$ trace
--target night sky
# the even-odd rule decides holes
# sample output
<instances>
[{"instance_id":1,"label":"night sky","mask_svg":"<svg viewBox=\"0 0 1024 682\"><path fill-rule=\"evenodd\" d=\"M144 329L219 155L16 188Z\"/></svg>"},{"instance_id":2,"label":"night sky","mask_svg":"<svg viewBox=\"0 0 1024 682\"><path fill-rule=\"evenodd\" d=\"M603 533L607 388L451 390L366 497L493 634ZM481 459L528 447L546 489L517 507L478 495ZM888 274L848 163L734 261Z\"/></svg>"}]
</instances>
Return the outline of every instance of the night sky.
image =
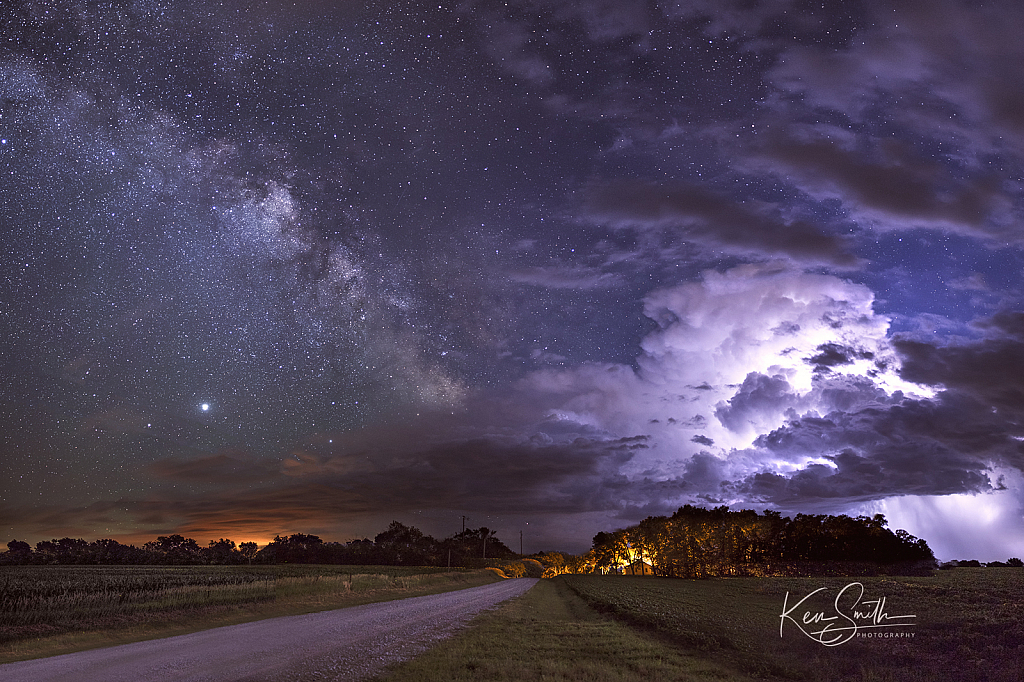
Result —
<instances>
[{"instance_id":1,"label":"night sky","mask_svg":"<svg viewBox=\"0 0 1024 682\"><path fill-rule=\"evenodd\" d=\"M395 519L439 537L486 525L514 548L584 551L594 535L690 504L812 513L885 514L892 525L926 539L940 559L1024 556L1024 10L1018 0L889 2L766 0L537 0L426 2L227 0L19 0L0 9L0 541L78 537L139 543L167 534L261 542L299 531L338 541L374 535Z\"/></svg>"}]
</instances>

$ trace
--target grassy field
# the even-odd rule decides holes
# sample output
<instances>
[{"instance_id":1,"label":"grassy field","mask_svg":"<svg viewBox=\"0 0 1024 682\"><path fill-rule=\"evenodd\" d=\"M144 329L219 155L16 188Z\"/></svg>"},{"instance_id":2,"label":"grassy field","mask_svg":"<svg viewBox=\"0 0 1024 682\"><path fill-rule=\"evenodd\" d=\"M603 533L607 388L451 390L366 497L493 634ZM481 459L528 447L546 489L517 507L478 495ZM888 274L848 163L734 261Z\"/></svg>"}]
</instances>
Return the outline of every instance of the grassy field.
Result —
<instances>
[{"instance_id":1,"label":"grassy field","mask_svg":"<svg viewBox=\"0 0 1024 682\"><path fill-rule=\"evenodd\" d=\"M960 568L924 577L830 578L724 578L698 581L628 576L568 576L542 581L527 594L479 617L463 632L389 674L388 682L446 680L549 680L611 682L630 680L763 680L824 681L942 680L947 682L1024 680L1024 569ZM222 625L470 587L501 579L493 570L442 572L438 569L324 566L267 566L259 567L11 567L0 570L0 632L8 639L0 645L0 663L187 632ZM869 631L906 633L898 637L858 637L829 648L807 637L797 623L805 609L832 614L834 596L852 581L864 585L862 604L885 597L881 610L892 616L915 615L912 621L894 621L899 627ZM807 601L780 630L782 609L824 586L818 601Z\"/></svg>"},{"instance_id":2,"label":"grassy field","mask_svg":"<svg viewBox=\"0 0 1024 682\"><path fill-rule=\"evenodd\" d=\"M459 589L493 582L502 578L491 570L455 570L427 567L309 565L273 565L265 566L17 566L0 568L0 663L184 633L224 625Z\"/></svg>"},{"instance_id":3,"label":"grassy field","mask_svg":"<svg viewBox=\"0 0 1024 682\"><path fill-rule=\"evenodd\" d=\"M940 680L946 682L1021 680L1024 675L1024 571L1015 569L981 568L938 571L932 577L836 578L741 578L694 581L626 577L618 580L594 576L570 576L565 579L568 586L590 604L635 625L755 676L793 680ZM827 587L813 612L835 613L833 603L842 588L854 581L864 584L864 601L885 597L883 610L891 616L912 615L916 618L890 623L916 623L912 626L860 630L873 637L855 637L835 646L825 646L803 634L795 622L787 620L780 636L784 599L789 606L820 587ZM847 613L852 600L848 598L843 606ZM798 618L806 609L792 613ZM894 637L890 633L914 635Z\"/></svg>"},{"instance_id":4,"label":"grassy field","mask_svg":"<svg viewBox=\"0 0 1024 682\"><path fill-rule=\"evenodd\" d=\"M460 680L734 680L744 679L810 681L1004 681L1024 679L1024 570L980 568L936 572L934 576L911 578L734 578L694 581L645 577L567 576L543 582L519 599L475 620L470 629L383 677L389 682ZM808 638L790 621L779 635L784 599L788 606L822 586L829 588L816 603L829 610L840 590L854 580L864 585L863 601L886 597L882 610L891 616L915 615L913 626L860 630L864 633L892 632L913 633L913 637L856 637L830 648Z\"/></svg>"},{"instance_id":5,"label":"grassy field","mask_svg":"<svg viewBox=\"0 0 1024 682\"><path fill-rule=\"evenodd\" d=\"M709 658L648 635L592 608L570 590L563 579L541 581L524 595L475 619L467 629L415 659L400 665L378 678L377 682L536 682L542 681L581 682L665 682L677 680L714 680L718 682L745 682L753 678Z\"/></svg>"}]
</instances>

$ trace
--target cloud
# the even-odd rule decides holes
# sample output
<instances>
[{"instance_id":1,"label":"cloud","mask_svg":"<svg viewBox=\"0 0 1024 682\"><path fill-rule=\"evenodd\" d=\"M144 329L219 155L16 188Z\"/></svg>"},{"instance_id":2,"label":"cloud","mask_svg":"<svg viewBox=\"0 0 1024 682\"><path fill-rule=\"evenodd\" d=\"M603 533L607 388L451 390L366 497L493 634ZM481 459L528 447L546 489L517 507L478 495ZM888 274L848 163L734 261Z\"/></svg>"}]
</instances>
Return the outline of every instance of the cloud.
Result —
<instances>
[{"instance_id":1,"label":"cloud","mask_svg":"<svg viewBox=\"0 0 1024 682\"><path fill-rule=\"evenodd\" d=\"M1024 127L1024 117L1016 105L1024 78L1012 65L1024 56L1017 33L1024 20L1024 8L1009 0L976 5L948 0L927 3L919 0L895 6L871 2L866 5L874 21L874 29L864 31L844 49L826 51L810 47L792 48L780 56L772 81L792 93L799 93L809 104L841 111L861 121L881 102L896 122L913 124L915 128L942 131L979 144L1002 146L998 137L1011 137L1019 144Z\"/></svg>"},{"instance_id":2,"label":"cloud","mask_svg":"<svg viewBox=\"0 0 1024 682\"><path fill-rule=\"evenodd\" d=\"M948 399L924 400L901 399L896 395L894 404L878 404L844 412L834 412L820 418L808 417L795 420L757 439L755 445L767 454L796 461L802 458L821 458L828 461L812 463L786 476L765 471L748 478L739 489L773 504L791 504L799 500L810 501L816 498L837 498L845 501L876 499L902 494L933 495L983 491L991 488L989 472L993 458L1000 457L1008 444L1006 436L991 432L997 424L991 419L979 421L984 412L974 405Z\"/></svg>"},{"instance_id":3,"label":"cloud","mask_svg":"<svg viewBox=\"0 0 1024 682\"><path fill-rule=\"evenodd\" d=\"M839 199L848 217L863 227L882 231L925 227L981 238L991 246L1020 241L1018 184L994 169L993 157L1019 163L1024 146L1024 118L1019 100L1024 87L1024 77L1010 66L1024 57L1017 35L1024 22L1024 10L1015 2L994 2L981 5L942 0L938 2L864 3L865 19L855 37L842 45L787 45L766 75L777 91L765 101L764 135L744 138L737 168L788 181L817 201Z\"/></svg>"},{"instance_id":4,"label":"cloud","mask_svg":"<svg viewBox=\"0 0 1024 682\"><path fill-rule=\"evenodd\" d=\"M158 460L147 467L158 480L202 485L216 488L248 485L273 478L280 471L273 461L253 456L243 450L235 448L212 455L193 458L176 457Z\"/></svg>"},{"instance_id":5,"label":"cloud","mask_svg":"<svg viewBox=\"0 0 1024 682\"><path fill-rule=\"evenodd\" d=\"M527 27L505 18L494 12L482 12L485 17L480 23L483 30L483 50L504 70L536 86L546 86L554 83L558 75L552 64L531 45L532 41L531 32Z\"/></svg>"},{"instance_id":6,"label":"cloud","mask_svg":"<svg viewBox=\"0 0 1024 682\"><path fill-rule=\"evenodd\" d=\"M930 342L906 338L895 339L894 345L903 358L902 376L910 381L944 388L946 393L972 400L985 408L1004 414L1008 421L1024 417L1024 314L1017 312L1003 312L980 322L979 326L987 332L987 337L979 341L959 344ZM1024 428L1013 430L1014 435L1024 436Z\"/></svg>"},{"instance_id":7,"label":"cloud","mask_svg":"<svg viewBox=\"0 0 1024 682\"><path fill-rule=\"evenodd\" d=\"M893 528L903 528L917 537L925 538L939 560L972 559L983 561L1003 561L1011 557L1023 558L1024 530L1020 520L1024 517L1024 483L1020 471L997 471L993 472L1006 484L1004 489L982 494L959 494L939 496L899 496L866 504L856 512L871 515L878 513L884 514Z\"/></svg>"},{"instance_id":8,"label":"cloud","mask_svg":"<svg viewBox=\"0 0 1024 682\"><path fill-rule=\"evenodd\" d=\"M13 519L40 535L73 532L92 537L100 535L125 536L125 529L132 529L133 539L178 532L203 538L254 536L265 538L293 532L353 533L359 524L384 524L396 517L408 518L425 510L437 513L455 508L475 516L489 514L539 516L614 510L621 508L622 481L618 469L646 446L646 437L604 438L599 436L585 437L555 430L526 439L495 435L445 441L436 431L422 432L425 422L415 429L396 429L397 435L364 448L359 446L376 441L365 433L361 444L336 450L311 448L280 458L258 457L237 449L195 458L174 457L157 461L147 468L154 475L151 494L70 507L55 505L34 509Z\"/></svg>"},{"instance_id":9,"label":"cloud","mask_svg":"<svg viewBox=\"0 0 1024 682\"><path fill-rule=\"evenodd\" d=\"M803 415L755 439L754 448L766 461L773 457L783 460L820 459L789 473L760 471L728 489L776 505L808 504L816 500L875 500L904 495L920 497L991 492L1002 488L999 471L1021 472L1024 468L1024 431L1020 426L1024 411L1024 385L1017 378L1024 375L1024 315L1004 312L975 324L987 337L975 341L943 344L901 337L891 341L902 361L901 378L915 384L934 387L935 395L925 398L880 391L868 377L846 380L847 386L821 386L819 404L832 403L837 409L821 416ZM756 380L737 396L738 408L744 408L765 382ZM731 416L732 405L720 409L721 416ZM761 390L770 405L773 394ZM775 396L783 391L776 385Z\"/></svg>"},{"instance_id":10,"label":"cloud","mask_svg":"<svg viewBox=\"0 0 1024 682\"><path fill-rule=\"evenodd\" d=\"M843 239L808 221L786 218L777 206L759 202L746 202L730 199L702 187L680 182L659 184L630 180L620 180L596 184L587 189L582 215L588 220L616 227L646 230L667 229L679 230L685 238L736 254L764 256L787 256L801 262L826 263L834 266L851 267L858 262Z\"/></svg>"},{"instance_id":11,"label":"cloud","mask_svg":"<svg viewBox=\"0 0 1024 682\"><path fill-rule=\"evenodd\" d=\"M704 31L711 36L753 36L770 32L773 26L784 26L792 33L800 34L819 31L832 25L841 25L849 20L849 15L840 7L832 5L810 5L793 0L757 0L753 2L746 0L677 0L664 3L664 11L667 16L685 20L701 20L705 24Z\"/></svg>"},{"instance_id":12,"label":"cloud","mask_svg":"<svg viewBox=\"0 0 1024 682\"><path fill-rule=\"evenodd\" d=\"M710 504L751 504L788 510L842 513L857 505L899 496L937 496L998 490L998 468L1024 469L1024 435L1019 429L1021 389L1008 376L1024 375L1021 315L1005 313L976 325L991 337L984 341L951 348L888 336L888 319L873 312L871 291L835 277L802 273L778 266L741 266L723 273L707 272L703 280L650 293L645 301L645 313L660 326L643 339L635 368L599 364L533 373L520 386L536 404L575 423L608 433L642 433L649 436L648 447L623 464L622 517L669 508L685 501Z\"/></svg>"},{"instance_id":13,"label":"cloud","mask_svg":"<svg viewBox=\"0 0 1024 682\"><path fill-rule=\"evenodd\" d=\"M594 363L577 368L538 371L523 379L519 387L526 402L611 434L650 434L652 448L629 463L633 475L655 468L663 478L677 477L685 461L712 443L715 457L750 448L758 437L803 416L875 404L896 391L916 388L895 374L900 362L887 341L888 319L873 312L873 296L868 289L833 276L803 273L777 265L740 266L724 272L706 271L702 280L652 292L645 299L644 313L659 327L643 338L635 369L619 365ZM741 477L760 466L746 454L730 463L733 478ZM770 464L783 455L761 454Z\"/></svg>"},{"instance_id":14,"label":"cloud","mask_svg":"<svg viewBox=\"0 0 1024 682\"><path fill-rule=\"evenodd\" d=\"M780 410L790 411L801 402L784 376L780 375L769 376L751 371L747 376L737 392L726 402L720 403L715 411L716 418L727 428L732 431L741 431L746 424L755 423L778 418Z\"/></svg>"},{"instance_id":15,"label":"cloud","mask_svg":"<svg viewBox=\"0 0 1024 682\"><path fill-rule=\"evenodd\" d=\"M598 268L580 265L553 265L518 268L507 271L508 278L515 282L547 288L581 290L611 288L621 286L624 282L620 275L613 273L605 272Z\"/></svg>"},{"instance_id":16,"label":"cloud","mask_svg":"<svg viewBox=\"0 0 1024 682\"><path fill-rule=\"evenodd\" d=\"M641 0L592 0L586 3L582 3L571 0L541 0L538 5L550 9L557 20L582 22L587 38L599 42L612 42L626 37L639 35L649 31L656 13L649 4Z\"/></svg>"},{"instance_id":17,"label":"cloud","mask_svg":"<svg viewBox=\"0 0 1024 682\"><path fill-rule=\"evenodd\" d=\"M865 226L881 231L927 227L994 239L1002 239L1008 230L1010 203L995 177L984 173L960 177L946 165L917 153L910 145L860 136L853 138L825 127L806 129L790 126L789 135L771 135L759 146L762 157L739 164L753 171L780 176L796 184L817 200L840 199L853 218Z\"/></svg>"}]
</instances>

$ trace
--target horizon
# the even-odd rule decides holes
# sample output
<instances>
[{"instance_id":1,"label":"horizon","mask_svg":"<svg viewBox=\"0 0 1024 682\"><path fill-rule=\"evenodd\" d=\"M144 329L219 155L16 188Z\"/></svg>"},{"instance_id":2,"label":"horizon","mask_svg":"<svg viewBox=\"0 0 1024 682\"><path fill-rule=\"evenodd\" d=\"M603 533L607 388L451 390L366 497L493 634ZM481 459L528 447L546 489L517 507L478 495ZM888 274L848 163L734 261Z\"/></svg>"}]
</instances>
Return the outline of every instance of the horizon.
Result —
<instances>
[{"instance_id":1,"label":"horizon","mask_svg":"<svg viewBox=\"0 0 1024 682\"><path fill-rule=\"evenodd\" d=\"M470 520L511 536L523 530L527 547L581 553L594 535L690 504L798 513L875 515L927 541L938 558L1001 561L1024 554L1024 128L1020 104L1024 7L1011 0L890 4L879 2L568 0L317 3L221 1L45 5L19 0L0 9L8 39L0 49L0 214L5 217L0 271L0 533L12 538L187 536L217 539L295 534L365 538L395 518L435 536Z\"/></svg>"},{"instance_id":2,"label":"horizon","mask_svg":"<svg viewBox=\"0 0 1024 682\"><path fill-rule=\"evenodd\" d=\"M237 547L246 542L255 542L258 549L263 549L273 543L278 538L285 539L296 533L277 533L274 537L263 540L249 538L238 540L229 537L205 538L191 538L183 535L184 540L195 540L200 548L208 547L221 540L233 541ZM122 538L96 538L92 539L78 538L91 542L107 539L112 539L124 545L142 548L147 543L157 541L162 536L148 537L122 536ZM342 540L321 537L313 533L297 533L316 537L326 544L346 544L359 541L367 541L374 542L376 536L382 531L369 535L355 536ZM520 556L529 556L551 552L582 556L590 552L591 546L583 551L569 552L562 548L549 548L528 552L524 551ZM936 561L941 564L953 561L964 561L977 560L973 557L950 557L944 558L936 556ZM424 532L424 536L440 540L445 540L456 536L463 531L449 535L436 536L434 533ZM598 535L619 532L632 526L601 530ZM514 551L514 549L500 537L500 532L489 528L493 533L492 537L500 541ZM26 541L18 538L13 541L29 542L35 552L36 544L45 540ZM1009 556L1004 559L987 559L982 562L1005 561L1016 557ZM392 523L398 523L417 530L424 530L412 525L404 524L396 519ZM893 532L906 529L887 528ZM791 520L791 517L783 515L782 519ZM481 530L468 527L463 530ZM50 538L50 542L60 538ZM889 526L887 518L884 525ZM708 509L705 507L697 507L701 509ZM732 511L747 511L733 509ZM927 538L915 538L924 539L927 543ZM863 516L859 518L870 518Z\"/></svg>"}]
</instances>

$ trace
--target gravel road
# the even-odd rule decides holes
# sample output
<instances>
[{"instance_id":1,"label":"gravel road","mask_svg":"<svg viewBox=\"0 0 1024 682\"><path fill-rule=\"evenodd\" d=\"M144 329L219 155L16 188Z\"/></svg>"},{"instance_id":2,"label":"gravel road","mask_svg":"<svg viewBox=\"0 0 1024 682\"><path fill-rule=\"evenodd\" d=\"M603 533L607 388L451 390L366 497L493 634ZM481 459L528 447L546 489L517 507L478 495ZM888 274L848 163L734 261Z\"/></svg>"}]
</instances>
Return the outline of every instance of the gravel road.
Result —
<instances>
[{"instance_id":1,"label":"gravel road","mask_svg":"<svg viewBox=\"0 0 1024 682\"><path fill-rule=\"evenodd\" d=\"M451 592L297 616L275 618L184 635L28 661L0 665L0 680L7 682L182 682L358 680L379 672L384 666L415 656L456 631L478 613L526 592L537 580L522 578Z\"/></svg>"}]
</instances>

